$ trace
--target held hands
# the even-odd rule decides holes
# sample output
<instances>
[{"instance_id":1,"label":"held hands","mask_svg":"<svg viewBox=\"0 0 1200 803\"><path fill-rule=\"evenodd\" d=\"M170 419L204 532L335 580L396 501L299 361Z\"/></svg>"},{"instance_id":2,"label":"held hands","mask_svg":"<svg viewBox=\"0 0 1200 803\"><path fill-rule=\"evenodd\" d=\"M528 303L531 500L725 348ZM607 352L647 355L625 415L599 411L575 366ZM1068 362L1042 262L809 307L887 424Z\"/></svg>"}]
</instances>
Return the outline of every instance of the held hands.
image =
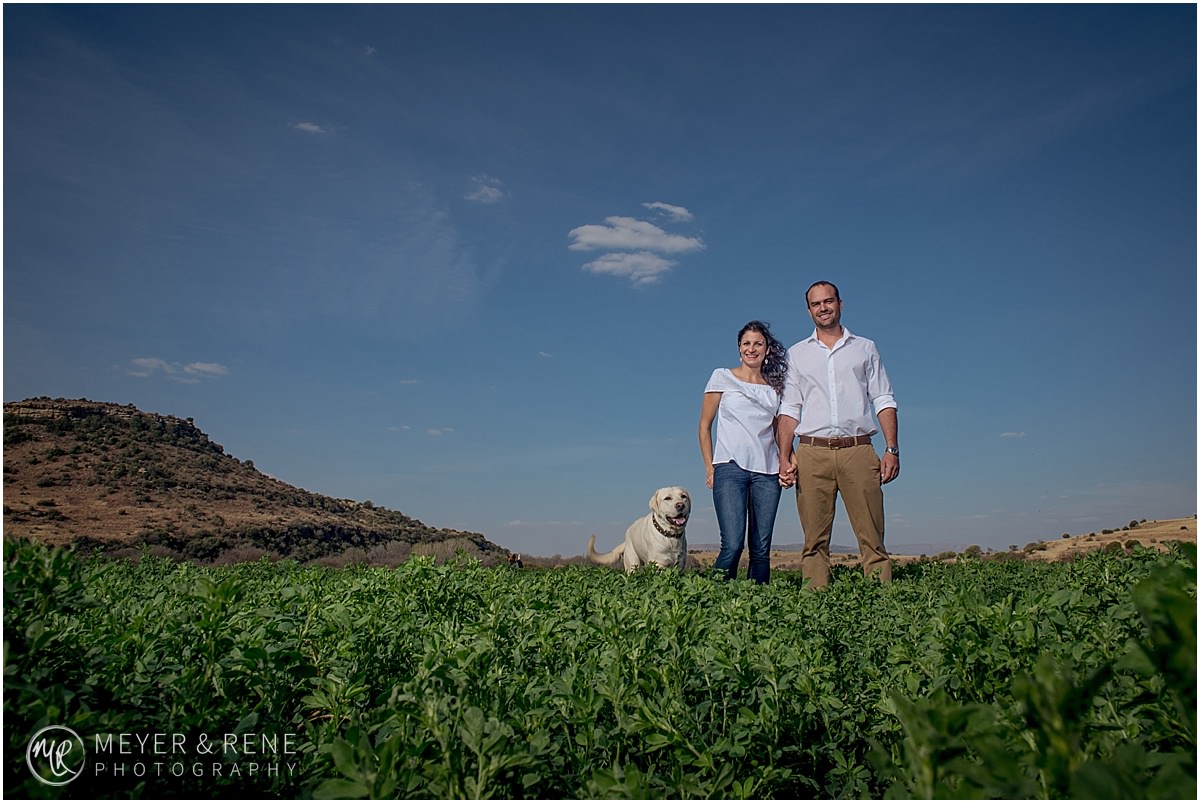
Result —
<instances>
[{"instance_id":1,"label":"held hands","mask_svg":"<svg viewBox=\"0 0 1200 803\"><path fill-rule=\"evenodd\" d=\"M779 484L784 488L790 488L796 483L796 467L794 461L790 459L781 459L779 477Z\"/></svg>"}]
</instances>

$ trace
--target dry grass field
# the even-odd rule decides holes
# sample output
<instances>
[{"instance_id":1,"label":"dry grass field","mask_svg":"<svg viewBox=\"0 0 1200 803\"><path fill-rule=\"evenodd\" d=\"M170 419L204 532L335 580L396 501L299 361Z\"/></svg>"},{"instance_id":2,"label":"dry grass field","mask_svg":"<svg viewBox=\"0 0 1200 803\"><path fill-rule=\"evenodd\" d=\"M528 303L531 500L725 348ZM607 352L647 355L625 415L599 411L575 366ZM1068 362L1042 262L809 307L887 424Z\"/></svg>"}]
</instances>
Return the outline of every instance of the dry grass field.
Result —
<instances>
[{"instance_id":1,"label":"dry grass field","mask_svg":"<svg viewBox=\"0 0 1200 803\"><path fill-rule=\"evenodd\" d=\"M1186 518L1140 521L1133 527L1133 522L1109 529L1020 545L1014 550L980 550L980 557L1007 556L1033 560L1054 561L1070 560L1073 556L1099 549L1114 548L1129 549L1136 542L1145 548L1165 551L1169 542L1176 541L1195 543L1197 538L1197 521L1194 516ZM800 570L800 552L796 550L778 550L772 552L772 568L780 570ZM690 556L703 566L712 566L718 552L709 550L689 550ZM856 554L835 554L830 557L834 565L858 565L860 557ZM892 559L899 564L920 560L923 556L894 554ZM925 554L926 559L955 560L958 553ZM748 558L743 556L743 567Z\"/></svg>"}]
</instances>

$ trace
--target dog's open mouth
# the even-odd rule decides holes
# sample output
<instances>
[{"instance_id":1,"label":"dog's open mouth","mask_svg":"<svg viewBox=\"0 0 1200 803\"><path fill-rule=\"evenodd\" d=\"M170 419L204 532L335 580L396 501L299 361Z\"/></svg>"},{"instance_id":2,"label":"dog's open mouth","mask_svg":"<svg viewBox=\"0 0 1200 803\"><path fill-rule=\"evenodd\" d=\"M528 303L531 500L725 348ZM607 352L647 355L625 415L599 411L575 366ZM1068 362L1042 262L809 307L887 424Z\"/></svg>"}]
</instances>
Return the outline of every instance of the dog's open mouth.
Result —
<instances>
[{"instance_id":1,"label":"dog's open mouth","mask_svg":"<svg viewBox=\"0 0 1200 803\"><path fill-rule=\"evenodd\" d=\"M668 517L667 520L673 525L677 527L684 527L688 520L688 516L683 516L679 517Z\"/></svg>"}]
</instances>

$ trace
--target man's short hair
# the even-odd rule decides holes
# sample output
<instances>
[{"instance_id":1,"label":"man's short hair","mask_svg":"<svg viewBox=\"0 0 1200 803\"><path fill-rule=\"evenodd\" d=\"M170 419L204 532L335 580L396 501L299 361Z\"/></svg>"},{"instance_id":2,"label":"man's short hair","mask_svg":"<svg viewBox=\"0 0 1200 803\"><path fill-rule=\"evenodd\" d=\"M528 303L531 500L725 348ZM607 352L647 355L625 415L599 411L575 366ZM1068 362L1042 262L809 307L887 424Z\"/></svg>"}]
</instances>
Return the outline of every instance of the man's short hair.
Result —
<instances>
[{"instance_id":1,"label":"man's short hair","mask_svg":"<svg viewBox=\"0 0 1200 803\"><path fill-rule=\"evenodd\" d=\"M828 281L821 280L813 283L805 292L806 305L808 301L808 296L812 289L819 286L829 286L834 290L835 296L835 300L841 302L840 293L836 285Z\"/></svg>"}]
</instances>

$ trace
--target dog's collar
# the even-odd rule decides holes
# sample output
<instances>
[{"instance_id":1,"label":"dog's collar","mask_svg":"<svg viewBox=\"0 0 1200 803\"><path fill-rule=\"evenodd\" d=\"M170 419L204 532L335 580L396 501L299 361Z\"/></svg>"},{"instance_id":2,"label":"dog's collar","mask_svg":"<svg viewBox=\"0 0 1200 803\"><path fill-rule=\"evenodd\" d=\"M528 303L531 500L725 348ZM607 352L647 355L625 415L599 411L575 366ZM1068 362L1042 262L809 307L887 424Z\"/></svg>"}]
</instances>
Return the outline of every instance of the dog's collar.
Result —
<instances>
[{"instance_id":1,"label":"dog's collar","mask_svg":"<svg viewBox=\"0 0 1200 803\"><path fill-rule=\"evenodd\" d=\"M676 533L672 533L665 530L663 528L659 523L656 517L652 516L651 519L656 529L664 536L670 538L678 538L683 535L683 531Z\"/></svg>"}]
</instances>

